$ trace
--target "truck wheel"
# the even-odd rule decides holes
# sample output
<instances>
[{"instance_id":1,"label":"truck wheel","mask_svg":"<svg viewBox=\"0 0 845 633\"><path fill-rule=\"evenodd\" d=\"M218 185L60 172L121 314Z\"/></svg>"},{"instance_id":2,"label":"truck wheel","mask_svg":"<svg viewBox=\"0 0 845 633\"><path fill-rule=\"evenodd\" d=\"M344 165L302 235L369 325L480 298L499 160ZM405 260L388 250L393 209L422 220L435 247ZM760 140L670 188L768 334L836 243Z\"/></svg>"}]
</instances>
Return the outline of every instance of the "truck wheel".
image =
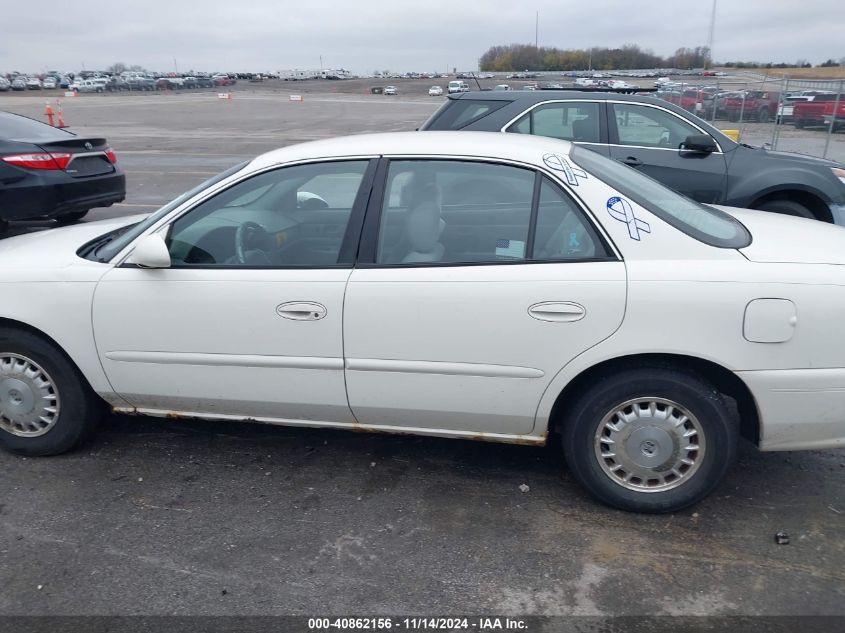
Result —
<instances>
[{"instance_id":1,"label":"truck wheel","mask_svg":"<svg viewBox=\"0 0 845 633\"><path fill-rule=\"evenodd\" d=\"M800 129L804 128L804 121L802 120L794 120L793 122L794 126L796 129Z\"/></svg>"},{"instance_id":2,"label":"truck wheel","mask_svg":"<svg viewBox=\"0 0 845 633\"><path fill-rule=\"evenodd\" d=\"M763 123L767 123L769 120L769 112L768 108L764 107L758 111L757 118L758 122Z\"/></svg>"},{"instance_id":3,"label":"truck wheel","mask_svg":"<svg viewBox=\"0 0 845 633\"><path fill-rule=\"evenodd\" d=\"M731 111L727 113L727 117L730 122L737 122L739 119L739 115L736 111Z\"/></svg>"},{"instance_id":4,"label":"truck wheel","mask_svg":"<svg viewBox=\"0 0 845 633\"><path fill-rule=\"evenodd\" d=\"M789 200L772 200L761 204L754 207L755 209L777 213L781 214L810 219L816 219L813 213L806 207L800 203Z\"/></svg>"},{"instance_id":5,"label":"truck wheel","mask_svg":"<svg viewBox=\"0 0 845 633\"><path fill-rule=\"evenodd\" d=\"M573 404L565 421L562 438L566 462L573 474L588 491L606 504L628 511L656 513L677 511L698 502L715 489L730 469L735 459L738 436L738 420L722 395L700 376L690 371L656 367L620 371L600 379Z\"/></svg>"}]
</instances>

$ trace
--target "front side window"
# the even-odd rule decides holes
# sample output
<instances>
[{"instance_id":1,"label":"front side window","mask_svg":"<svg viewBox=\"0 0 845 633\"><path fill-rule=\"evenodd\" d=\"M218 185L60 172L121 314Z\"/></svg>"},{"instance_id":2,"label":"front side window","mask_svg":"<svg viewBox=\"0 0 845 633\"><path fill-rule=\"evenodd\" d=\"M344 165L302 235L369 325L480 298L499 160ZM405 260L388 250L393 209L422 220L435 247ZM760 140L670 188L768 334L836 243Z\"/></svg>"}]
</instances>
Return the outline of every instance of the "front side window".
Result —
<instances>
[{"instance_id":1,"label":"front side window","mask_svg":"<svg viewBox=\"0 0 845 633\"><path fill-rule=\"evenodd\" d=\"M198 205L173 223L166 241L174 267L243 267L276 268L332 266L337 264L353 207L369 161L342 161L292 166L265 172L238 183Z\"/></svg>"},{"instance_id":2,"label":"front side window","mask_svg":"<svg viewBox=\"0 0 845 633\"><path fill-rule=\"evenodd\" d=\"M611 106L615 118L619 141L620 145L676 149L688 136L701 134L700 130L668 111L653 107L634 104L622 104L616 103Z\"/></svg>"},{"instance_id":3,"label":"front side window","mask_svg":"<svg viewBox=\"0 0 845 633\"><path fill-rule=\"evenodd\" d=\"M511 132L536 135L578 142L600 143L600 117L599 103L569 102L542 104L531 110L512 125L507 131Z\"/></svg>"}]
</instances>

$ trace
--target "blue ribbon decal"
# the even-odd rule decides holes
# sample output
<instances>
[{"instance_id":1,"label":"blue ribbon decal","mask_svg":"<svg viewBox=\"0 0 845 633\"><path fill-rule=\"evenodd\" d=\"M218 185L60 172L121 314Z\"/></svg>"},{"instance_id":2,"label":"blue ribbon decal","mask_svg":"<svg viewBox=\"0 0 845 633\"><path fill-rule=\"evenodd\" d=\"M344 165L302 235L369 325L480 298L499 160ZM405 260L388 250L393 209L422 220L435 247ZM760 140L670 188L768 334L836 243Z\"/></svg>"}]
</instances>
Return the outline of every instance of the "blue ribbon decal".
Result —
<instances>
[{"instance_id":1,"label":"blue ribbon decal","mask_svg":"<svg viewBox=\"0 0 845 633\"><path fill-rule=\"evenodd\" d=\"M629 235L632 240L640 241L640 232L650 233L650 225L646 222L636 217L630 203L617 195L608 199L606 204L608 212L612 218L619 221L627 224Z\"/></svg>"}]
</instances>

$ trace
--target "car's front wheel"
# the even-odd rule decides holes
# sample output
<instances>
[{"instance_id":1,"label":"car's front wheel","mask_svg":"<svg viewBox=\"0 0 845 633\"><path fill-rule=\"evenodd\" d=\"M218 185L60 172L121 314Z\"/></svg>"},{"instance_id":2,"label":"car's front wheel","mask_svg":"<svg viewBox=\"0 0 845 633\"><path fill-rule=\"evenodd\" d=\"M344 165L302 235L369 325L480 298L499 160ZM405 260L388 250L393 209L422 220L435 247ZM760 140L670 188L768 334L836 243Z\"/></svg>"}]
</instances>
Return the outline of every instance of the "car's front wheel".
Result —
<instances>
[{"instance_id":1,"label":"car's front wheel","mask_svg":"<svg viewBox=\"0 0 845 633\"><path fill-rule=\"evenodd\" d=\"M11 452L26 455L52 455L68 451L86 439L96 426L103 412L103 405L77 369L62 351L43 338L27 331L13 328L0 328L0 447Z\"/></svg>"},{"instance_id":2,"label":"car's front wheel","mask_svg":"<svg viewBox=\"0 0 845 633\"><path fill-rule=\"evenodd\" d=\"M655 513L676 511L696 503L705 497L720 483L734 462L738 435L738 420L722 395L704 379L689 371L655 367L622 371L599 379L571 407L564 423L562 437L566 461L573 474L588 491L606 504L628 511Z\"/></svg>"}]
</instances>

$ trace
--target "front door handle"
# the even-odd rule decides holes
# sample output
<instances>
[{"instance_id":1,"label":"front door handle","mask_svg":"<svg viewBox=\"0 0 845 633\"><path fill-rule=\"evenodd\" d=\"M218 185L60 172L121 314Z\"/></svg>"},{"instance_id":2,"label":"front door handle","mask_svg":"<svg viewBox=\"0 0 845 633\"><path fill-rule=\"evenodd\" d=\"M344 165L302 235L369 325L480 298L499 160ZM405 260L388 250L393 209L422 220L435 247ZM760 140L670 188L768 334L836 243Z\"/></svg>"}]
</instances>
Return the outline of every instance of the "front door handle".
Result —
<instances>
[{"instance_id":1,"label":"front door handle","mask_svg":"<svg viewBox=\"0 0 845 633\"><path fill-rule=\"evenodd\" d=\"M276 306L276 313L283 318L298 321L315 321L324 318L327 314L327 308L321 304L314 302L287 302Z\"/></svg>"},{"instance_id":2,"label":"front door handle","mask_svg":"<svg viewBox=\"0 0 845 633\"><path fill-rule=\"evenodd\" d=\"M627 156L622 162L628 166L637 167L642 165L643 161L637 158L632 156Z\"/></svg>"},{"instance_id":3,"label":"front door handle","mask_svg":"<svg viewBox=\"0 0 845 633\"><path fill-rule=\"evenodd\" d=\"M573 302L543 302L532 305L528 309L528 314L532 317L541 321L556 322L572 322L580 320L586 315L586 309L580 304Z\"/></svg>"}]
</instances>

